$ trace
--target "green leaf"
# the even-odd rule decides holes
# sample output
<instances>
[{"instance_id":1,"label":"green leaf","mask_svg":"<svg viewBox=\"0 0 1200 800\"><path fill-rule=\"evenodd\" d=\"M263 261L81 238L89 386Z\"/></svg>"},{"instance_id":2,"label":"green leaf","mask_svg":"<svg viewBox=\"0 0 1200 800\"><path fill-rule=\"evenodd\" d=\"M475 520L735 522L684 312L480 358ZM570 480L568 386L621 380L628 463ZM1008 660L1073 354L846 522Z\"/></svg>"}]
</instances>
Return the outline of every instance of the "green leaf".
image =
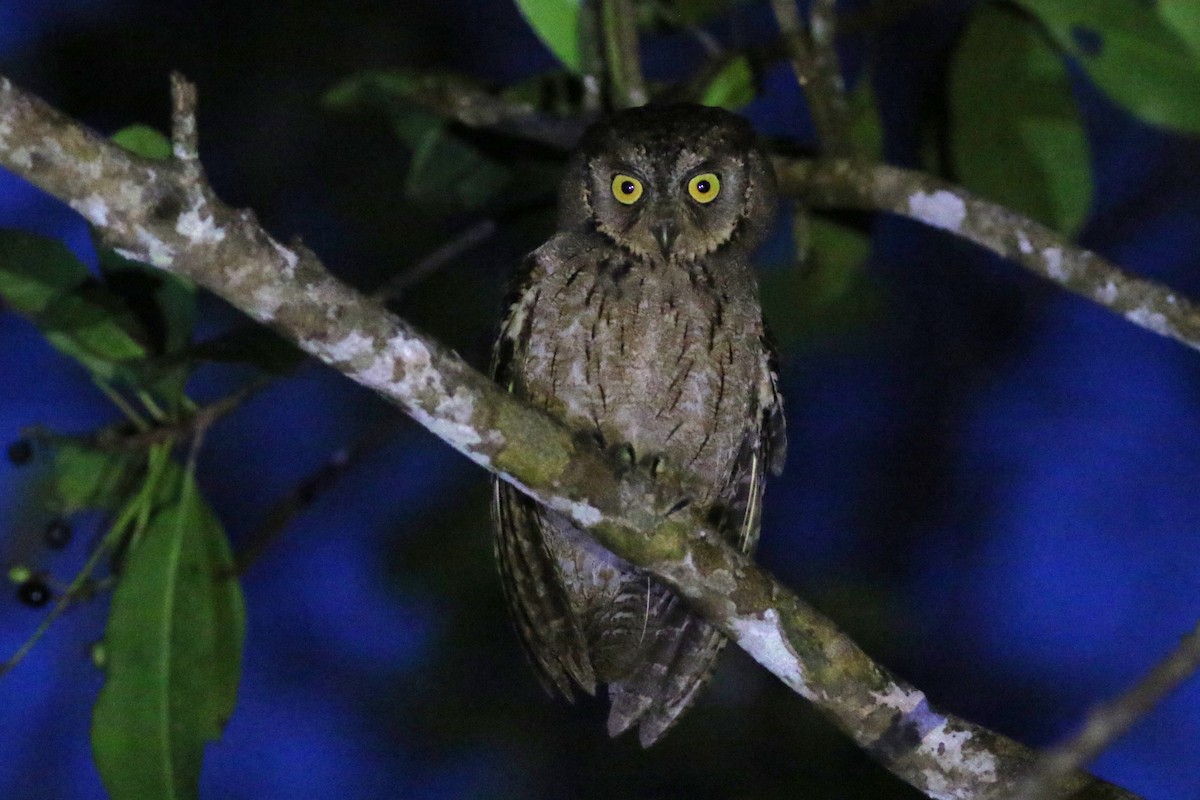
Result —
<instances>
[{"instance_id":1,"label":"green leaf","mask_svg":"<svg viewBox=\"0 0 1200 800\"><path fill-rule=\"evenodd\" d=\"M111 136L114 142L124 148L142 157L159 160L164 160L172 156L172 146L170 140L157 130L149 126L141 124L135 124L122 129Z\"/></svg>"},{"instance_id":2,"label":"green leaf","mask_svg":"<svg viewBox=\"0 0 1200 800\"><path fill-rule=\"evenodd\" d=\"M580 47L580 19L582 4L581 0L515 0L520 12L541 40L564 66L578 73L582 68L582 59Z\"/></svg>"},{"instance_id":3,"label":"green leaf","mask_svg":"<svg viewBox=\"0 0 1200 800\"><path fill-rule=\"evenodd\" d=\"M1200 56L1200 4L1193 0L1158 0L1157 5L1159 15L1163 20L1184 42L1192 52L1194 58Z\"/></svg>"},{"instance_id":4,"label":"green leaf","mask_svg":"<svg viewBox=\"0 0 1200 800\"><path fill-rule=\"evenodd\" d=\"M1152 4L1137 0L1019 0L1019 4L1035 15L1043 22L1060 48L1080 62L1097 85L1118 103L1150 123L1189 132L1200 132L1200 61L1195 50L1195 29L1190 27L1192 48ZM1171 8L1168 18L1177 25L1194 23L1194 11Z\"/></svg>"},{"instance_id":5,"label":"green leaf","mask_svg":"<svg viewBox=\"0 0 1200 800\"><path fill-rule=\"evenodd\" d=\"M291 372L303 361L306 355L294 345L269 329L261 326L241 326L192 347L187 354L190 359L220 362L250 364L269 373L281 375Z\"/></svg>"},{"instance_id":6,"label":"green leaf","mask_svg":"<svg viewBox=\"0 0 1200 800\"><path fill-rule=\"evenodd\" d=\"M735 110L744 106L753 100L755 95L754 78L748 57L742 56L733 60L721 69L707 86L700 100L701 104Z\"/></svg>"},{"instance_id":7,"label":"green leaf","mask_svg":"<svg viewBox=\"0 0 1200 800\"><path fill-rule=\"evenodd\" d=\"M882 160L884 133L872 85L869 80L864 78L849 94L848 100L851 119L850 132L855 151L861 156Z\"/></svg>"},{"instance_id":8,"label":"green leaf","mask_svg":"<svg viewBox=\"0 0 1200 800\"><path fill-rule=\"evenodd\" d=\"M130 260L98 244L99 264L106 286L121 298L146 332L150 348L158 355L180 353L190 344L195 317L195 302L196 292L194 284L165 271Z\"/></svg>"},{"instance_id":9,"label":"green leaf","mask_svg":"<svg viewBox=\"0 0 1200 800\"><path fill-rule=\"evenodd\" d=\"M0 295L12 309L26 316L36 317L58 296L73 289L88 278L88 270L70 251L65 245L56 240L15 230L3 229L0 233Z\"/></svg>"},{"instance_id":10,"label":"green leaf","mask_svg":"<svg viewBox=\"0 0 1200 800\"><path fill-rule=\"evenodd\" d=\"M45 334L49 342L61 352L74 358L97 377L106 381L132 379L123 362L145 357L144 331L119 297L91 278L86 268L61 243L42 237L8 230L0 232L0 294L12 309L30 318Z\"/></svg>"},{"instance_id":11,"label":"green leaf","mask_svg":"<svg viewBox=\"0 0 1200 800\"><path fill-rule=\"evenodd\" d=\"M244 634L244 609L238 582L225 576L232 563L223 530L212 511L200 497L191 476L174 467L177 502L159 510L129 552L113 595L105 636L105 681L91 718L93 753L107 792L115 800L150 798L176 800L197 797L204 743L218 738L233 709L239 676Z\"/></svg>"},{"instance_id":12,"label":"green leaf","mask_svg":"<svg viewBox=\"0 0 1200 800\"><path fill-rule=\"evenodd\" d=\"M98 284L86 282L69 293L58 296L33 320L44 332L48 341L61 352L75 359L98 378L106 382L120 381L135 382L132 373L123 362L131 362L145 357L147 352L141 341L145 338L136 321L117 297Z\"/></svg>"},{"instance_id":13,"label":"green leaf","mask_svg":"<svg viewBox=\"0 0 1200 800\"><path fill-rule=\"evenodd\" d=\"M488 158L464 141L449 133L443 123L430 116L417 112L407 121L422 130L414 137L415 144L404 187L406 196L426 208L447 211L475 210L497 197L509 182L511 175L505 166Z\"/></svg>"},{"instance_id":14,"label":"green leaf","mask_svg":"<svg viewBox=\"0 0 1200 800\"><path fill-rule=\"evenodd\" d=\"M422 74L400 71L368 71L343 81L325 94L324 102L331 107L340 109L379 108L388 113L397 137L411 149L412 157L404 186L406 196L422 209L436 214L475 210L499 196L511 184L511 172L508 167L488 157L455 133L446 123L421 107L428 104L438 107L450 104L465 91L476 92L480 89L468 79L448 74Z\"/></svg>"},{"instance_id":15,"label":"green leaf","mask_svg":"<svg viewBox=\"0 0 1200 800\"><path fill-rule=\"evenodd\" d=\"M950 152L956 176L967 188L1070 235L1081 227L1090 204L1092 188L1089 150L1079 111L1072 94L1065 65L1038 28L1021 15L987 4L978 7L954 55L950 70Z\"/></svg>"},{"instance_id":16,"label":"green leaf","mask_svg":"<svg viewBox=\"0 0 1200 800\"><path fill-rule=\"evenodd\" d=\"M56 446L53 470L54 490L61 514L68 515L82 509L114 510L124 501L127 479L136 471L144 460L140 454L132 452L109 452L72 443L63 443Z\"/></svg>"},{"instance_id":17,"label":"green leaf","mask_svg":"<svg viewBox=\"0 0 1200 800\"><path fill-rule=\"evenodd\" d=\"M879 292L863 268L870 251L870 239L864 232L826 218L809 215L806 222L806 242L797 242L797 247L809 253L805 263L765 273L762 282L764 316L784 350L820 333L850 330L864 323L874 315L880 303Z\"/></svg>"}]
</instances>

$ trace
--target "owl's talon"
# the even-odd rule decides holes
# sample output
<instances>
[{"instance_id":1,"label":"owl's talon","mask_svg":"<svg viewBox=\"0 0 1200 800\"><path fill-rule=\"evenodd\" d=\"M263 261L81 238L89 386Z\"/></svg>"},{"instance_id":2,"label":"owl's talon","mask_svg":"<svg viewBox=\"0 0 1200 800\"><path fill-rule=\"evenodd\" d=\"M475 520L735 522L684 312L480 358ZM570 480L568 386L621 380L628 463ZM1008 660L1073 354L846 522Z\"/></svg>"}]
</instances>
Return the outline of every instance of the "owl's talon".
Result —
<instances>
[{"instance_id":1,"label":"owl's talon","mask_svg":"<svg viewBox=\"0 0 1200 800\"><path fill-rule=\"evenodd\" d=\"M663 458L659 455L654 455L647 459L645 463L646 470L652 478L656 478L661 474L663 465Z\"/></svg>"},{"instance_id":2,"label":"owl's talon","mask_svg":"<svg viewBox=\"0 0 1200 800\"><path fill-rule=\"evenodd\" d=\"M629 443L623 443L614 447L614 457L620 467L624 471L630 470L637 464L636 455L633 446Z\"/></svg>"}]
</instances>

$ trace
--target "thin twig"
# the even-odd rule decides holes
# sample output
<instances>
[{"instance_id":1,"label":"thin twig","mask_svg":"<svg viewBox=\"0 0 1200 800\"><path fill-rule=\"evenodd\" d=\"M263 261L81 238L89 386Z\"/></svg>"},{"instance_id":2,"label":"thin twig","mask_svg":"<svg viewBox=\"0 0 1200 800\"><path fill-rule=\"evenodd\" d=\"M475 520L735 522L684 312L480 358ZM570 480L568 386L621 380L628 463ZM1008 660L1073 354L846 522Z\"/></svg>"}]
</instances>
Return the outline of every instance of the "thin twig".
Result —
<instances>
[{"instance_id":1,"label":"thin twig","mask_svg":"<svg viewBox=\"0 0 1200 800\"><path fill-rule=\"evenodd\" d=\"M583 91L581 103L584 116L589 118L599 116L603 111L604 100L603 93L604 76L606 59L602 0L582 0L580 7L580 20L579 35L581 70L580 74Z\"/></svg>"},{"instance_id":2,"label":"thin twig","mask_svg":"<svg viewBox=\"0 0 1200 800\"><path fill-rule=\"evenodd\" d=\"M241 577L254 565L286 529L293 520L311 506L320 494L332 487L352 465L360 462L363 457L388 441L391 434L397 427L400 417L388 417L348 445L334 452L326 462L305 478L292 490L268 509L262 521L251 533L235 557L231 574Z\"/></svg>"},{"instance_id":3,"label":"thin twig","mask_svg":"<svg viewBox=\"0 0 1200 800\"><path fill-rule=\"evenodd\" d=\"M271 376L263 376L249 383L233 393L198 409L190 415L176 421L133 430L124 422L107 426L91 434L62 434L37 426L24 427L20 434L26 438L51 445L68 444L114 452L140 451L157 444L169 441L182 441L209 427L219 419L237 409L240 405L266 387L275 379Z\"/></svg>"},{"instance_id":4,"label":"thin twig","mask_svg":"<svg viewBox=\"0 0 1200 800\"><path fill-rule=\"evenodd\" d=\"M498 230L497 224L492 219L482 219L431 252L412 266L392 277L372 293L372 298L381 301L398 299L403 293L430 276L465 253L477 247L492 237Z\"/></svg>"},{"instance_id":5,"label":"thin twig","mask_svg":"<svg viewBox=\"0 0 1200 800\"><path fill-rule=\"evenodd\" d=\"M1049 800L1063 796L1061 784L1072 772L1084 768L1149 712L1165 697L1200 669L1200 624L1183 637L1176 648L1137 683L1122 695L1094 710L1078 734L1045 753L1027 782L1014 796L1014 800Z\"/></svg>"},{"instance_id":6,"label":"thin twig","mask_svg":"<svg viewBox=\"0 0 1200 800\"><path fill-rule=\"evenodd\" d=\"M702 27L683 18L678 11L661 0L651 0L651 5L655 13L665 22L684 31L691 37L703 48L710 59L721 58L725 53L725 49L713 35Z\"/></svg>"},{"instance_id":7,"label":"thin twig","mask_svg":"<svg viewBox=\"0 0 1200 800\"><path fill-rule=\"evenodd\" d=\"M630 0L602 0L604 32L611 99L615 107L624 108L644 105L649 100L641 70L638 48L637 20Z\"/></svg>"},{"instance_id":8,"label":"thin twig","mask_svg":"<svg viewBox=\"0 0 1200 800\"><path fill-rule=\"evenodd\" d=\"M175 158L184 170L195 175L199 172L198 134L196 119L196 110L198 98L195 85L187 81L181 73L173 72L170 79L172 102L171 127L172 149Z\"/></svg>"},{"instance_id":9,"label":"thin twig","mask_svg":"<svg viewBox=\"0 0 1200 800\"><path fill-rule=\"evenodd\" d=\"M447 74L407 74L402 82L389 81L383 89L397 95L442 119L475 129L489 130L559 149L570 149L576 144L585 126L585 120L555 116L541 111L528 103L500 97L461 77Z\"/></svg>"}]
</instances>

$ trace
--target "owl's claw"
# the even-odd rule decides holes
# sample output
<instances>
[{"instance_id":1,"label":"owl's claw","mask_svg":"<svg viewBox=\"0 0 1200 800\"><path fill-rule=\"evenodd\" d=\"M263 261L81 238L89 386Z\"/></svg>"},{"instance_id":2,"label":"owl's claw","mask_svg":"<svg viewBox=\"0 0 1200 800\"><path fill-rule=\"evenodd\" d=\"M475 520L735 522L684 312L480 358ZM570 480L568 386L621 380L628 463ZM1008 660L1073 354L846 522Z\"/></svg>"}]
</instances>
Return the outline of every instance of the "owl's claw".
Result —
<instances>
[{"instance_id":1,"label":"owl's claw","mask_svg":"<svg viewBox=\"0 0 1200 800\"><path fill-rule=\"evenodd\" d=\"M690 505L692 501L690 497L684 497L679 500L665 512L664 517L668 517L685 509Z\"/></svg>"},{"instance_id":2,"label":"owl's claw","mask_svg":"<svg viewBox=\"0 0 1200 800\"><path fill-rule=\"evenodd\" d=\"M623 443L618 445L614 446L614 457L623 472L631 471L637 464L635 451L633 447L630 443Z\"/></svg>"}]
</instances>

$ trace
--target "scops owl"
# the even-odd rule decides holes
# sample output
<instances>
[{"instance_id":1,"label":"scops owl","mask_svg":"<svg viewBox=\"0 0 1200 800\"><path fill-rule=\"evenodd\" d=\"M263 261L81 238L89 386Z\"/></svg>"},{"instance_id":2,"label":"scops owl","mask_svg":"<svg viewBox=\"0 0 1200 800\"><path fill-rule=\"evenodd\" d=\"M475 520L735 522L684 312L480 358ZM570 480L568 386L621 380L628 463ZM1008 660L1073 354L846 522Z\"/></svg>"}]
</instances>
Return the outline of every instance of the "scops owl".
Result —
<instances>
[{"instance_id":1,"label":"scops owl","mask_svg":"<svg viewBox=\"0 0 1200 800\"><path fill-rule=\"evenodd\" d=\"M559 231L528 257L496 346L493 373L504 387L613 449L634 468L657 471L664 462L692 473L706 489L691 501L711 510L727 539L749 554L758 540L764 469L780 470L786 443L772 352L765 342L757 285L748 260L775 215L774 174L748 123L730 112L691 104L626 109L590 127L572 158L560 189ZM605 550L563 516L536 505L503 481L494 483L495 546L506 599L523 643L545 687L571 698L573 685L593 694L598 683L607 684L611 704L607 730L614 736L637 725L642 745L653 744L692 703L709 676L725 638L657 580Z\"/></svg>"}]
</instances>

